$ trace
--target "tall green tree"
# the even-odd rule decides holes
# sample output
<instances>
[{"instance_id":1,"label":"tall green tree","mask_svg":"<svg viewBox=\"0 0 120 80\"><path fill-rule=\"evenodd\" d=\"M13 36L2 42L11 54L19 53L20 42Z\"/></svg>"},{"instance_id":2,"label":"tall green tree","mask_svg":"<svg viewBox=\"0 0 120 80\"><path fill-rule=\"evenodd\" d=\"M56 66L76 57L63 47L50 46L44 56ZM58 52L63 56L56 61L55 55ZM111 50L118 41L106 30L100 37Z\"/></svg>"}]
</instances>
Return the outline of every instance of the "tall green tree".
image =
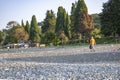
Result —
<instances>
[{"instance_id":1,"label":"tall green tree","mask_svg":"<svg viewBox=\"0 0 120 80\"><path fill-rule=\"evenodd\" d=\"M57 17L56 23L56 27L55 31L58 36L60 36L61 33L64 32L64 36L65 35L70 38L71 37L70 28L70 18L68 14L67 14L65 9L61 6L58 8Z\"/></svg>"},{"instance_id":2,"label":"tall green tree","mask_svg":"<svg viewBox=\"0 0 120 80\"><path fill-rule=\"evenodd\" d=\"M39 30L37 22L35 15L32 16L30 31L30 40L33 42L40 42L40 37Z\"/></svg>"},{"instance_id":3,"label":"tall green tree","mask_svg":"<svg viewBox=\"0 0 120 80\"><path fill-rule=\"evenodd\" d=\"M75 15L74 17L75 13L76 5L75 3L72 3L71 12L70 21L71 19L71 31L75 30L74 29L75 19Z\"/></svg>"},{"instance_id":4,"label":"tall green tree","mask_svg":"<svg viewBox=\"0 0 120 80\"><path fill-rule=\"evenodd\" d=\"M73 10L72 8L73 12L72 10L73 14L72 12L73 19L76 21L72 22L72 35L75 36L73 35L77 35L81 34L86 36L90 34L90 31L94 28L93 24L93 20L92 16L88 15L88 10L86 5L84 1L85 0L77 0L79 1L75 4L77 5L73 5ZM75 8L74 10L74 6L76 6ZM73 24L74 22L74 26Z\"/></svg>"},{"instance_id":5,"label":"tall green tree","mask_svg":"<svg viewBox=\"0 0 120 80\"><path fill-rule=\"evenodd\" d=\"M101 21L102 25L101 30L104 35L107 36L113 35L114 37L116 34L120 35L120 0L109 0L109 1L103 4L103 9L101 15Z\"/></svg>"},{"instance_id":6,"label":"tall green tree","mask_svg":"<svg viewBox=\"0 0 120 80\"><path fill-rule=\"evenodd\" d=\"M21 26L24 27L25 27L23 20L21 22Z\"/></svg>"},{"instance_id":7,"label":"tall green tree","mask_svg":"<svg viewBox=\"0 0 120 80\"><path fill-rule=\"evenodd\" d=\"M53 32L55 32L56 18L54 12L52 10L48 10L46 14L46 19L45 17L44 21L43 25L44 24L42 27L42 33L49 32L55 33Z\"/></svg>"},{"instance_id":8,"label":"tall green tree","mask_svg":"<svg viewBox=\"0 0 120 80\"><path fill-rule=\"evenodd\" d=\"M86 12L88 12L86 5L84 1L85 0L78 0L77 4L74 15L75 17L74 30L74 31L79 33L83 31L84 25L82 22L80 19L81 19ZM81 25L79 24L83 24L83 25Z\"/></svg>"},{"instance_id":9,"label":"tall green tree","mask_svg":"<svg viewBox=\"0 0 120 80\"><path fill-rule=\"evenodd\" d=\"M66 14L65 16L66 12L65 10L61 5L58 9L56 23L56 27L55 31L57 35L60 35L61 32L64 31L65 23L65 18Z\"/></svg>"},{"instance_id":10,"label":"tall green tree","mask_svg":"<svg viewBox=\"0 0 120 80\"><path fill-rule=\"evenodd\" d=\"M30 33L30 25L28 21L26 21L25 30L29 35Z\"/></svg>"},{"instance_id":11,"label":"tall green tree","mask_svg":"<svg viewBox=\"0 0 120 80\"><path fill-rule=\"evenodd\" d=\"M70 40L71 37L71 28L70 24L71 24L70 16L67 14L66 15L65 27L65 30L64 31L66 35Z\"/></svg>"}]
</instances>

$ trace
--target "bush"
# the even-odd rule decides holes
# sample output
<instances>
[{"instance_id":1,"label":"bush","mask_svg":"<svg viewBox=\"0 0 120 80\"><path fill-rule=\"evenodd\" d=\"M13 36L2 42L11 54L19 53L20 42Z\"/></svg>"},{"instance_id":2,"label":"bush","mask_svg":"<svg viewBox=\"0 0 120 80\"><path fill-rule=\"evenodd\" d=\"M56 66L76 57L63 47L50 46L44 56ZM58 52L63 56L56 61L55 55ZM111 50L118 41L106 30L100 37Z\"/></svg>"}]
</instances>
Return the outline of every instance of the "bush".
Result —
<instances>
[{"instance_id":1,"label":"bush","mask_svg":"<svg viewBox=\"0 0 120 80\"><path fill-rule=\"evenodd\" d=\"M112 37L104 37L102 38L97 38L96 41L97 44L111 44L120 43L118 40L118 38ZM116 41L117 41L117 42L116 43Z\"/></svg>"}]
</instances>

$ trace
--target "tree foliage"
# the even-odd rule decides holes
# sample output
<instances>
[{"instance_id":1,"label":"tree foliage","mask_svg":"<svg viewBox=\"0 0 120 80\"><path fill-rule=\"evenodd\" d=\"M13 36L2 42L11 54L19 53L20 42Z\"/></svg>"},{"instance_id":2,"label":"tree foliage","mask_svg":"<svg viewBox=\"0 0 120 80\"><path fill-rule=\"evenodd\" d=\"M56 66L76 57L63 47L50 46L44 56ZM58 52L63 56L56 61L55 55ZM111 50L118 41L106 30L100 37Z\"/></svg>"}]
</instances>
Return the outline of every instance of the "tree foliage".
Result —
<instances>
[{"instance_id":1,"label":"tree foliage","mask_svg":"<svg viewBox=\"0 0 120 80\"><path fill-rule=\"evenodd\" d=\"M23 20L21 22L21 26L24 27L25 27Z\"/></svg>"},{"instance_id":2,"label":"tree foliage","mask_svg":"<svg viewBox=\"0 0 120 80\"><path fill-rule=\"evenodd\" d=\"M30 32L30 25L28 21L26 21L26 24L24 28L25 28L25 30L28 34L29 36Z\"/></svg>"},{"instance_id":3,"label":"tree foliage","mask_svg":"<svg viewBox=\"0 0 120 80\"><path fill-rule=\"evenodd\" d=\"M62 31L63 32L64 30L65 35L69 38L71 38L70 23L71 24L69 15L67 14L65 9L64 9L61 5L58 9L57 15L56 26L55 32L59 37Z\"/></svg>"},{"instance_id":4,"label":"tree foliage","mask_svg":"<svg viewBox=\"0 0 120 80\"><path fill-rule=\"evenodd\" d=\"M93 24L93 20L92 16L88 15L88 10L86 5L84 1L85 0L78 0L78 2L72 6L72 13L71 18L72 16L71 20L72 19L71 21L73 21L72 24L72 36L75 37L73 36L81 34L86 36L90 34L90 31L94 28Z\"/></svg>"},{"instance_id":5,"label":"tree foliage","mask_svg":"<svg viewBox=\"0 0 120 80\"><path fill-rule=\"evenodd\" d=\"M65 26L65 30L64 30L66 35L70 40L71 36L71 28L70 23L71 25L70 17L67 13L66 15L66 19L65 23L66 25Z\"/></svg>"},{"instance_id":6,"label":"tree foliage","mask_svg":"<svg viewBox=\"0 0 120 80\"><path fill-rule=\"evenodd\" d=\"M64 31L62 32L61 32L60 36L59 36L62 43L63 44L64 43L65 45L68 41L68 37L65 35Z\"/></svg>"},{"instance_id":7,"label":"tree foliage","mask_svg":"<svg viewBox=\"0 0 120 80\"><path fill-rule=\"evenodd\" d=\"M66 14L65 16L66 12L65 10L61 5L58 9L57 16L56 24L56 28L55 31L58 36L62 31L64 31L65 25L65 20Z\"/></svg>"},{"instance_id":8,"label":"tree foliage","mask_svg":"<svg viewBox=\"0 0 120 80\"><path fill-rule=\"evenodd\" d=\"M56 37L57 36L53 33L51 32L47 32L43 35L42 36L41 42L45 44L54 43L54 41Z\"/></svg>"},{"instance_id":9,"label":"tree foliage","mask_svg":"<svg viewBox=\"0 0 120 80\"><path fill-rule=\"evenodd\" d=\"M101 15L101 21L102 25L101 30L104 35L107 36L113 35L114 37L117 33L118 34L120 35L120 12L119 14L120 10L120 0L109 0L109 1L103 4L103 9Z\"/></svg>"},{"instance_id":10,"label":"tree foliage","mask_svg":"<svg viewBox=\"0 0 120 80\"><path fill-rule=\"evenodd\" d=\"M101 29L101 25L100 14L92 14L91 16L93 17L94 23L94 28L98 28Z\"/></svg>"},{"instance_id":11,"label":"tree foliage","mask_svg":"<svg viewBox=\"0 0 120 80\"><path fill-rule=\"evenodd\" d=\"M39 30L37 22L35 15L32 16L30 31L30 40L33 42L40 42L40 37Z\"/></svg>"},{"instance_id":12,"label":"tree foliage","mask_svg":"<svg viewBox=\"0 0 120 80\"><path fill-rule=\"evenodd\" d=\"M91 30L91 34L90 32L91 36L94 36L96 38L102 38L103 34L102 36L101 31L99 28L95 28L92 32Z\"/></svg>"},{"instance_id":13,"label":"tree foliage","mask_svg":"<svg viewBox=\"0 0 120 80\"><path fill-rule=\"evenodd\" d=\"M8 29L15 27L13 26L18 26L20 24L18 22L14 21L9 21L7 24L7 28L10 28Z\"/></svg>"},{"instance_id":14,"label":"tree foliage","mask_svg":"<svg viewBox=\"0 0 120 80\"><path fill-rule=\"evenodd\" d=\"M29 39L29 35L28 34L24 29L25 28L21 27L18 26L13 33L14 33L14 37L18 43L19 42L23 40L26 41Z\"/></svg>"},{"instance_id":15,"label":"tree foliage","mask_svg":"<svg viewBox=\"0 0 120 80\"><path fill-rule=\"evenodd\" d=\"M14 26L14 27L10 29L9 33L7 35L5 40L5 44L12 43L18 43L23 40L27 41L29 37L27 33L22 26Z\"/></svg>"},{"instance_id":16,"label":"tree foliage","mask_svg":"<svg viewBox=\"0 0 120 80\"><path fill-rule=\"evenodd\" d=\"M74 30L75 18L74 14L75 15L76 4L74 3L72 3L71 12L70 21L71 19L71 29L72 33Z\"/></svg>"},{"instance_id":17,"label":"tree foliage","mask_svg":"<svg viewBox=\"0 0 120 80\"><path fill-rule=\"evenodd\" d=\"M46 14L46 17L44 21L44 25L42 27L42 33L49 32L55 33L53 32L55 32L56 18L54 12L52 10L48 10Z\"/></svg>"},{"instance_id":18,"label":"tree foliage","mask_svg":"<svg viewBox=\"0 0 120 80\"><path fill-rule=\"evenodd\" d=\"M4 35L2 31L0 31L0 44L1 44L4 38Z\"/></svg>"}]
</instances>

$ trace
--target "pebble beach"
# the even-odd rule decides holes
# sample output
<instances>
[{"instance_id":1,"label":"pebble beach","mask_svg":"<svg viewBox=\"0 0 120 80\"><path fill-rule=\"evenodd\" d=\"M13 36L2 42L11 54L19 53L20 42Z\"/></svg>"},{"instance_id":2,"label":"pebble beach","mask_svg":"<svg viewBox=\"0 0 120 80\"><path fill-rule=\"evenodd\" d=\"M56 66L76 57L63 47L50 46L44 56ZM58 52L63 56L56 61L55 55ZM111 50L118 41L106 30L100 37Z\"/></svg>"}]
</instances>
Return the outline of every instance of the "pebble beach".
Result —
<instances>
[{"instance_id":1,"label":"pebble beach","mask_svg":"<svg viewBox=\"0 0 120 80\"><path fill-rule=\"evenodd\" d=\"M96 51L91 53L88 47L89 46L78 46L66 47L68 46L63 47L59 47L39 48L29 48L23 49L25 48L17 49L10 49L9 51L6 49L0 49L0 80L120 80L120 49L119 51L120 45L118 44L112 44L110 45L96 45L95 48Z\"/></svg>"}]
</instances>

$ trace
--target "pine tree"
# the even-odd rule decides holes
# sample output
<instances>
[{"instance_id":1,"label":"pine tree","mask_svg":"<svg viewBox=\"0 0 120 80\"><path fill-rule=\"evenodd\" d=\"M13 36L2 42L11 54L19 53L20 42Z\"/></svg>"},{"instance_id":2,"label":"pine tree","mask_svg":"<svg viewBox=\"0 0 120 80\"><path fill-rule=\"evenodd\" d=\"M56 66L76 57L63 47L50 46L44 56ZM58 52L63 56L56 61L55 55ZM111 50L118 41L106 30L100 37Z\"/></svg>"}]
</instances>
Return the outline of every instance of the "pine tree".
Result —
<instances>
[{"instance_id":1,"label":"pine tree","mask_svg":"<svg viewBox=\"0 0 120 80\"><path fill-rule=\"evenodd\" d=\"M48 10L46 14L46 17L44 21L44 25L42 27L42 33L49 32L55 33L53 32L55 32L56 18L54 12L52 10Z\"/></svg>"},{"instance_id":2,"label":"pine tree","mask_svg":"<svg viewBox=\"0 0 120 80\"><path fill-rule=\"evenodd\" d=\"M63 8L61 5L58 9L56 23L56 27L55 31L57 35L60 35L63 30L64 32L65 24L66 12L64 8Z\"/></svg>"},{"instance_id":3,"label":"pine tree","mask_svg":"<svg viewBox=\"0 0 120 80\"><path fill-rule=\"evenodd\" d=\"M26 21L25 31L29 34L30 34L30 26L28 21Z\"/></svg>"},{"instance_id":4,"label":"pine tree","mask_svg":"<svg viewBox=\"0 0 120 80\"><path fill-rule=\"evenodd\" d=\"M75 19L75 15L74 17L75 14L76 4L72 3L71 12L70 21L71 19L71 31L74 31L75 27L74 29Z\"/></svg>"},{"instance_id":5,"label":"pine tree","mask_svg":"<svg viewBox=\"0 0 120 80\"><path fill-rule=\"evenodd\" d=\"M64 31L66 35L70 40L71 36L71 28L70 23L71 25L70 17L67 13L66 15L66 19L65 23L66 25L65 26L65 30Z\"/></svg>"},{"instance_id":6,"label":"pine tree","mask_svg":"<svg viewBox=\"0 0 120 80\"><path fill-rule=\"evenodd\" d=\"M65 30L66 22L66 11L65 10L61 5L58 9L56 23L56 27L55 31L57 35L60 35L62 31L63 32Z\"/></svg>"},{"instance_id":7,"label":"pine tree","mask_svg":"<svg viewBox=\"0 0 120 80\"><path fill-rule=\"evenodd\" d=\"M71 37L71 23L70 16L69 16L67 12L66 14L66 11L61 5L58 9L57 16L56 24L56 28L55 31L58 36L60 36L62 32L62 35L64 32L64 35L70 39Z\"/></svg>"},{"instance_id":8,"label":"pine tree","mask_svg":"<svg viewBox=\"0 0 120 80\"><path fill-rule=\"evenodd\" d=\"M21 22L21 26L24 27L25 27L23 20Z\"/></svg>"},{"instance_id":9,"label":"pine tree","mask_svg":"<svg viewBox=\"0 0 120 80\"><path fill-rule=\"evenodd\" d=\"M38 29L38 25L37 22L35 15L32 16L30 31L30 40L33 42L40 42L39 27Z\"/></svg>"},{"instance_id":10,"label":"pine tree","mask_svg":"<svg viewBox=\"0 0 120 80\"><path fill-rule=\"evenodd\" d=\"M81 34L85 36L86 36L90 35L90 31L94 28L93 21L93 20L92 16L88 15L88 10L86 5L84 1L85 0L78 0L78 3L77 1L75 9L74 8L75 5L73 5L73 7L72 11L73 9L72 13L73 11L72 15L74 22L72 22L72 27L71 25L72 29L72 36L74 37L76 35L80 35Z\"/></svg>"}]
</instances>

